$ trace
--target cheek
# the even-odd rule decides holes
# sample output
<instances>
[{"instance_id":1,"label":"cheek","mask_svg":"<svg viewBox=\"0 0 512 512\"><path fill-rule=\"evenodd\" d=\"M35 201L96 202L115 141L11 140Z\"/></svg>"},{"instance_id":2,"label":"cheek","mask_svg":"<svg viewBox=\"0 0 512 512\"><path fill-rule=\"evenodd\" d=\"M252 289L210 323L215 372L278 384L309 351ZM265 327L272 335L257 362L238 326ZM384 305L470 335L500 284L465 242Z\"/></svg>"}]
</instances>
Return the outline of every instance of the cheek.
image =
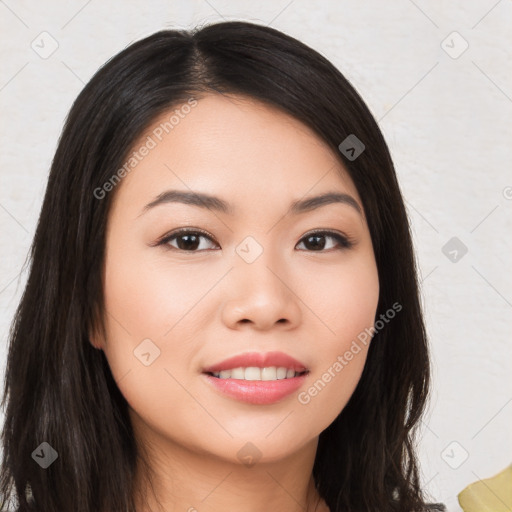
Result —
<instances>
[{"instance_id":1,"label":"cheek","mask_svg":"<svg viewBox=\"0 0 512 512\"><path fill-rule=\"evenodd\" d=\"M179 284L176 271L167 274L157 270L154 264L145 257L146 251L112 238L106 256L105 284L104 289L107 327L107 338L104 350L114 377L123 381L136 380L142 383L157 376L155 368L161 367L158 374L159 379L169 357L169 351L164 349L172 333L172 328L182 314L181 292L187 292ZM151 395L151 390L143 385L139 388L141 393ZM156 379L154 386L163 384ZM143 364L152 361L148 367Z\"/></svg>"},{"instance_id":2,"label":"cheek","mask_svg":"<svg viewBox=\"0 0 512 512\"><path fill-rule=\"evenodd\" d=\"M308 385L298 397L298 401L304 409L303 414L309 418L315 418L310 427L322 430L331 424L347 404L359 381L365 364L371 337L371 328L374 324L379 296L379 286L378 273L373 255L364 255L354 259L348 264L326 270L325 274L320 271L315 272L315 286L309 288L310 292L308 299L314 313L322 321L318 324L317 347L319 348L313 375Z\"/></svg>"},{"instance_id":3,"label":"cheek","mask_svg":"<svg viewBox=\"0 0 512 512\"><path fill-rule=\"evenodd\" d=\"M165 430L172 422L177 410L187 409L188 414L200 417L202 412L180 384L190 378L190 362L196 346L190 341L194 336L194 331L185 332L186 327L191 328L186 312L191 308L189 304L199 296L190 280L185 278L184 272L176 268L162 269L140 255L136 257L125 253L116 255L113 251L107 261L105 280L105 304L107 312L107 341L104 352L119 389L133 411L155 430L165 434Z\"/></svg>"},{"instance_id":4,"label":"cheek","mask_svg":"<svg viewBox=\"0 0 512 512\"><path fill-rule=\"evenodd\" d=\"M325 362L321 364L308 384L297 396L297 400L301 409L299 412L311 436L319 434L329 426L343 410L351 397L360 379L366 359L368 347L361 344L356 353L349 349L350 360L346 357L349 344L334 352L325 358Z\"/></svg>"},{"instance_id":5,"label":"cheek","mask_svg":"<svg viewBox=\"0 0 512 512\"><path fill-rule=\"evenodd\" d=\"M105 280L105 303L107 319L107 341L104 351L113 375L120 390L134 410L143 411L145 416L165 417L190 398L179 384L187 381L196 369L192 367L197 350L197 343L201 338L201 325L196 319L201 308L200 299L218 280L218 276L211 273L186 270L187 263L166 263L165 258L153 256L159 250L154 248L137 252L136 246L129 248L118 242L117 247L123 247L123 251L113 250L107 254ZM115 240L111 246L116 247Z\"/></svg>"},{"instance_id":6,"label":"cheek","mask_svg":"<svg viewBox=\"0 0 512 512\"><path fill-rule=\"evenodd\" d=\"M378 274L374 258L372 253L359 253L351 256L337 264L331 264L323 266L317 265L308 269L297 282L297 290L300 297L308 307L316 319L318 334L317 338L326 350L332 349L341 350L353 338L366 328L372 327L375 317L379 296L379 283Z\"/></svg>"},{"instance_id":7,"label":"cheek","mask_svg":"<svg viewBox=\"0 0 512 512\"><path fill-rule=\"evenodd\" d=\"M218 280L217 276L190 270L190 262L167 262L160 252L160 248L148 248L138 252L132 249L131 254L112 255L111 260L107 260L105 280L105 303L108 311L115 320L125 328L134 342L149 338L163 342L179 329L182 323L187 323L187 317L208 289Z\"/></svg>"}]
</instances>

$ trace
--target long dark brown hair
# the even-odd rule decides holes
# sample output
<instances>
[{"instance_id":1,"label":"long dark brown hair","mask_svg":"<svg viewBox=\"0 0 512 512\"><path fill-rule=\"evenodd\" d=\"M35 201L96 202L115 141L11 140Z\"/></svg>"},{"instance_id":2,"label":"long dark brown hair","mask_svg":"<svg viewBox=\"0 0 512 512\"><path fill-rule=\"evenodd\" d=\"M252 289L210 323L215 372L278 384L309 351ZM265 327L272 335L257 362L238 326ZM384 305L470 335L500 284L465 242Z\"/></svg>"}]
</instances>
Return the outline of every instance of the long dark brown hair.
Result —
<instances>
[{"instance_id":1,"label":"long dark brown hair","mask_svg":"<svg viewBox=\"0 0 512 512\"><path fill-rule=\"evenodd\" d=\"M114 192L100 200L93 194L121 168L132 145L159 115L191 98L207 94L240 94L255 98L300 120L329 145L348 171L363 202L373 244L379 277L380 292L376 320L397 302L404 307L394 320L374 334L361 380L346 407L320 437L313 472L318 491L333 512L417 511L426 509L415 451L415 432L427 400L430 375L428 346L420 302L417 272L407 215L388 148L373 116L351 84L328 60L301 42L274 29L248 22L234 21L208 25L194 30L162 30L127 47L98 70L76 99L68 115L50 170L47 188L30 253L28 281L11 326L3 401L5 423L2 435L3 455L0 477L1 511L14 502L19 511L62 512L134 512L134 473L142 457L135 444L127 403L116 385L103 352L92 347L87 338L94 325L104 329L102 275L105 251L105 228ZM45 441L58 453L58 459L45 470L35 462L32 452ZM355 135L366 147L356 159L346 157L338 147L349 135Z\"/></svg>"}]
</instances>

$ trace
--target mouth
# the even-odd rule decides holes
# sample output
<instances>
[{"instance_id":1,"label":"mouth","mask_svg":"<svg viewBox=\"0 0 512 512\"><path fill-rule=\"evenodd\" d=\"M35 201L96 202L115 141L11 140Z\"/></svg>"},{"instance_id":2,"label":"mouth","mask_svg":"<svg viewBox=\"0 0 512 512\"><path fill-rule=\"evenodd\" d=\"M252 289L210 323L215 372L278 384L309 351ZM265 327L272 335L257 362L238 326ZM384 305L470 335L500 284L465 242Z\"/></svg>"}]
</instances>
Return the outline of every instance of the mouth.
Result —
<instances>
[{"instance_id":1,"label":"mouth","mask_svg":"<svg viewBox=\"0 0 512 512\"><path fill-rule=\"evenodd\" d=\"M283 378L277 378L277 372L279 368L268 368L269 372L266 372L267 368L248 367L222 371L222 375L216 376L214 372L203 372L203 376L208 384L216 393L225 398L233 399L238 402L244 402L248 404L261 405L268 405L277 403L282 401L296 392L303 386L309 374L308 370L297 372L293 370L287 370L287 375ZM244 378L237 378L236 371L244 370ZM268 378L273 376L275 370L276 378ZM261 376L261 371L265 374ZM284 374L281 370L280 375ZM249 379L245 378L247 375Z\"/></svg>"},{"instance_id":2,"label":"mouth","mask_svg":"<svg viewBox=\"0 0 512 512\"><path fill-rule=\"evenodd\" d=\"M282 352L273 352L265 353L251 352L232 357L209 367L203 368L202 374L209 386L223 397L250 404L263 405L273 404L283 400L291 395L304 385L310 371L303 363Z\"/></svg>"},{"instance_id":3,"label":"mouth","mask_svg":"<svg viewBox=\"0 0 512 512\"><path fill-rule=\"evenodd\" d=\"M302 376L310 372L307 370L297 371L293 368L281 367L277 367L240 367L214 372L202 372L204 373L218 379L232 379L248 381L269 381L286 380Z\"/></svg>"}]
</instances>

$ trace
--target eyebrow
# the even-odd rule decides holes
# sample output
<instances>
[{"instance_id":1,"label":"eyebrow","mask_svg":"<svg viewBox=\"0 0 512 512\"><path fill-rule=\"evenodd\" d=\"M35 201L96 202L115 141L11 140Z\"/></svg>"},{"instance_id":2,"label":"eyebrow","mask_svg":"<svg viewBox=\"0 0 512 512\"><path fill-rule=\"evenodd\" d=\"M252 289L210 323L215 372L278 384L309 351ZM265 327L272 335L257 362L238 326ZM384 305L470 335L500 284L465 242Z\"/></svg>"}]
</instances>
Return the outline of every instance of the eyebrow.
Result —
<instances>
[{"instance_id":1,"label":"eyebrow","mask_svg":"<svg viewBox=\"0 0 512 512\"><path fill-rule=\"evenodd\" d=\"M218 197L204 193L175 190L167 190L158 195L156 198L145 206L139 216L145 213L149 210L159 205L170 203L181 203L199 207L216 211L233 216L235 212L232 205ZM353 207L362 217L362 210L359 204L353 197L348 194L335 192L326 193L292 202L286 214L301 214L331 204L343 204Z\"/></svg>"}]
</instances>

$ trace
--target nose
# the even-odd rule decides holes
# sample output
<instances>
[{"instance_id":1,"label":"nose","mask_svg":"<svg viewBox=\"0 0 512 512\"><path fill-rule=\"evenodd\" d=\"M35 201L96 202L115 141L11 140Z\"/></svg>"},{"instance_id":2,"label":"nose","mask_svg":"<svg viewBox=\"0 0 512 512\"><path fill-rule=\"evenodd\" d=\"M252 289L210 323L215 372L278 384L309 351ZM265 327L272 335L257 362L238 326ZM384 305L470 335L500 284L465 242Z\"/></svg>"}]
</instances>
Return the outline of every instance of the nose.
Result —
<instances>
[{"instance_id":1,"label":"nose","mask_svg":"<svg viewBox=\"0 0 512 512\"><path fill-rule=\"evenodd\" d=\"M254 329L263 331L278 328L284 330L289 330L298 326L301 320L301 301L293 285L293 279L288 268L288 272L285 265L276 266L276 258L267 257L265 251L254 263L247 263L242 260L237 261L233 270L230 274L230 282L226 288L229 299L223 304L222 320L229 328L239 329L248 324Z\"/></svg>"}]
</instances>

